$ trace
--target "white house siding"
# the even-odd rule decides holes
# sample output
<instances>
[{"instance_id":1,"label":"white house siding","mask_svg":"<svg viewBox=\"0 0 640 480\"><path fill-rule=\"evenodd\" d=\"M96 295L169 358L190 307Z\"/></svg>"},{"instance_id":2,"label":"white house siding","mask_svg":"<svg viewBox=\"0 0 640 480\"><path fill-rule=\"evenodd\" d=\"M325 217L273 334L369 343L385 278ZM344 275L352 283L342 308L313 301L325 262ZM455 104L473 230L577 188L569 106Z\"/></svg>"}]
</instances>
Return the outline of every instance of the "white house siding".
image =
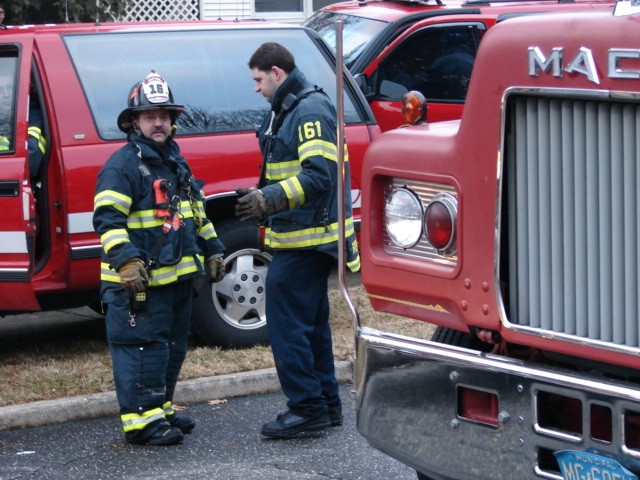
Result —
<instances>
[{"instance_id":1,"label":"white house siding","mask_svg":"<svg viewBox=\"0 0 640 480\"><path fill-rule=\"evenodd\" d=\"M127 7L127 13L120 19L126 21L151 21L174 20L215 20L219 19L230 20L263 19L271 21L293 23L301 23L313 13L312 0L303 0L303 12L255 12L255 0L136 0Z\"/></svg>"},{"instance_id":2,"label":"white house siding","mask_svg":"<svg viewBox=\"0 0 640 480\"><path fill-rule=\"evenodd\" d=\"M303 0L303 12L277 12L271 13L263 12L255 13L255 0L200 0L201 4L201 17L203 20L220 19L263 19L271 21L293 23L302 23L313 12L312 7L312 0Z\"/></svg>"},{"instance_id":3,"label":"white house siding","mask_svg":"<svg viewBox=\"0 0 640 480\"><path fill-rule=\"evenodd\" d=\"M254 11L254 4L253 0L200 0L201 8L201 20L208 20L227 19L234 20L251 19Z\"/></svg>"}]
</instances>

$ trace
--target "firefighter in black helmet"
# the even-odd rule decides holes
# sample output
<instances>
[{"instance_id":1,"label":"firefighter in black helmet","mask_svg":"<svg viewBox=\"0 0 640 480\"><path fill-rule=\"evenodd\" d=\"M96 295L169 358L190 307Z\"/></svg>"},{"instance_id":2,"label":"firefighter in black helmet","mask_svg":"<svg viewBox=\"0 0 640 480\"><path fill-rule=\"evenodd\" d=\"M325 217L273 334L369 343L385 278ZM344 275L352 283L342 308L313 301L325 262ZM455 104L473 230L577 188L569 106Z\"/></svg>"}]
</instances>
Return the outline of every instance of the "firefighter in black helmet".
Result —
<instances>
[{"instance_id":1,"label":"firefighter in black helmet","mask_svg":"<svg viewBox=\"0 0 640 480\"><path fill-rule=\"evenodd\" d=\"M206 218L202 190L203 183L194 178L173 137L177 119L185 107L175 103L166 81L153 70L145 79L131 87L126 107L117 118L118 128L127 133L128 143L111 156L99 173L95 194L93 223L103 246L101 269L101 298L106 307L106 328L121 419L126 441L135 444L169 445L181 442L184 434L191 432L196 424L193 420L174 411L172 402L178 376L186 354L194 280L208 268L212 281L219 281L224 277L223 247L211 222Z\"/></svg>"}]
</instances>

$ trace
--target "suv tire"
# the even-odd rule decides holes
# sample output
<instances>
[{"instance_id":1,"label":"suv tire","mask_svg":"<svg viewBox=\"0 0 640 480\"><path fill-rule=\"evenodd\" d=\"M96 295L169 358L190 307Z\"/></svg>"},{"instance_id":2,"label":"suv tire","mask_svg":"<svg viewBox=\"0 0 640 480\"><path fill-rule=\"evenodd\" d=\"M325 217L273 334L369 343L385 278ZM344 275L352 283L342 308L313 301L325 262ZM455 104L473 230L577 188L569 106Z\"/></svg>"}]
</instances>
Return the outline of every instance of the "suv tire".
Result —
<instances>
[{"instance_id":1,"label":"suv tire","mask_svg":"<svg viewBox=\"0 0 640 480\"><path fill-rule=\"evenodd\" d=\"M203 281L196 287L198 295L194 300L192 316L192 329L200 341L211 346L243 348L259 344L269 344L265 310L265 280L271 256L262 250L258 225L254 222L241 222L234 218L216 223L216 230L219 237L227 249L225 258L226 276L219 284Z\"/></svg>"}]
</instances>

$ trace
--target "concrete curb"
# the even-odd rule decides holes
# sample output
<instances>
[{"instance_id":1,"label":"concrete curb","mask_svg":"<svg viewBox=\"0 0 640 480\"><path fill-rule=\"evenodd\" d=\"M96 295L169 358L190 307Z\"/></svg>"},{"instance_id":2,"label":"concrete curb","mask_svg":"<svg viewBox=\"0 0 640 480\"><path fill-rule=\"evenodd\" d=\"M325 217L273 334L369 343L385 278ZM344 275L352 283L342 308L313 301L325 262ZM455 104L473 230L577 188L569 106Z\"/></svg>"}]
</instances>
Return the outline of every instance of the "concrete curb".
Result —
<instances>
[{"instance_id":1,"label":"concrete curb","mask_svg":"<svg viewBox=\"0 0 640 480\"><path fill-rule=\"evenodd\" d=\"M54 400L33 402L28 404L4 407L0 408L0 431L18 428L30 427L117 414L119 409L114 391L83 396L62 398ZM275 368L240 373L216 376L183 381L179 381L176 389L175 402L179 404L201 403L210 400L277 391L281 390ZM353 376L353 367L351 361L340 361L335 364L337 378L340 383L351 383Z\"/></svg>"}]
</instances>

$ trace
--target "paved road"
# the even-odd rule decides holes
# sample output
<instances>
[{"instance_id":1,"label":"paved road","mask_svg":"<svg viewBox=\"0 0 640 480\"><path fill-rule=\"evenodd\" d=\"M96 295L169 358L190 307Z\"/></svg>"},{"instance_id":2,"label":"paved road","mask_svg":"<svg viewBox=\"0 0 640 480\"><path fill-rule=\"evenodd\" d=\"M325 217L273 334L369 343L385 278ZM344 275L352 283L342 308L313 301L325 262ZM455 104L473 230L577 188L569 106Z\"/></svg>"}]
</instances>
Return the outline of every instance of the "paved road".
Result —
<instances>
[{"instance_id":1,"label":"paved road","mask_svg":"<svg viewBox=\"0 0 640 480\"><path fill-rule=\"evenodd\" d=\"M229 398L226 403L214 405L207 402L191 405L186 412L197 420L196 430L186 438L183 444L171 447L132 446L124 443L117 416L108 416L47 426L26 428L0 432L0 479L4 480L137 479L310 480L314 479L367 480L415 480L416 474L409 468L371 448L356 430L354 412L350 398L351 385L342 385L341 393L345 406L345 422L343 426L291 440L269 440L258 434L261 423L272 419L284 406L285 398L281 392Z\"/></svg>"},{"instance_id":2,"label":"paved road","mask_svg":"<svg viewBox=\"0 0 640 480\"><path fill-rule=\"evenodd\" d=\"M0 409L0 423L5 426L0 433L0 480L146 479L303 480L311 479L370 480L415 480L414 471L372 448L357 431L349 383L344 383L341 388L345 417L345 425L301 438L283 441L266 439L259 434L261 424L274 418L284 407L286 399L280 390L272 369L232 376L224 376L179 383L180 395L188 405L187 413L197 420L197 428L182 445L171 447L132 446L125 443L115 409L114 392L85 397L76 397ZM43 335L61 337L79 328L97 328L96 315L87 308L5 318L0 326L2 341L27 342L34 336ZM351 370L340 364L340 379L349 382ZM15 425L39 425L49 420L53 416L59 423L14 429ZM206 399L228 396L225 404L210 404ZM349 285L357 284L359 276L348 275ZM84 418L77 420L80 410Z\"/></svg>"}]
</instances>

